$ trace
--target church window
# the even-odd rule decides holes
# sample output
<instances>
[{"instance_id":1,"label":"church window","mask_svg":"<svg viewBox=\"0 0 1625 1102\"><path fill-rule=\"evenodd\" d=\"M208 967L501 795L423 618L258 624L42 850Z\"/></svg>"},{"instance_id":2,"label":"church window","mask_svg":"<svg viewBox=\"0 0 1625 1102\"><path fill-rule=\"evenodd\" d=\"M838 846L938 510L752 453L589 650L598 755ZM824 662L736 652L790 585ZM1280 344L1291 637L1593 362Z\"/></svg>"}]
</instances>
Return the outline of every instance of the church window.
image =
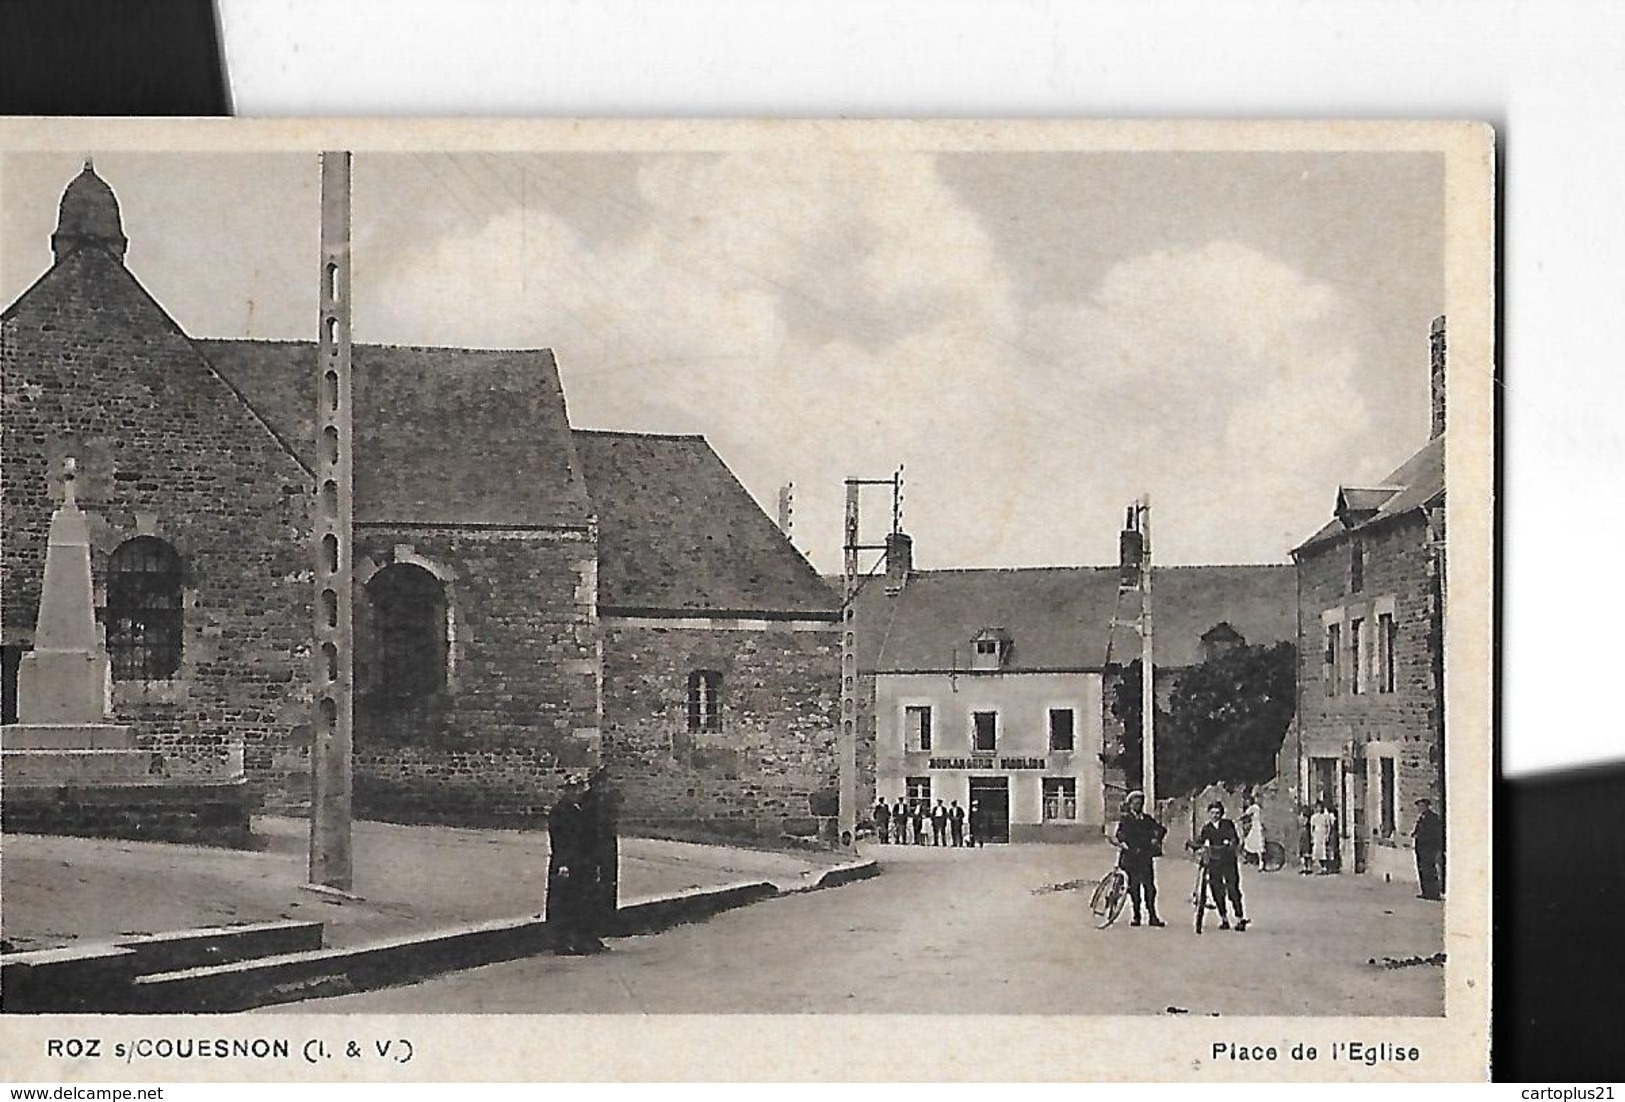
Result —
<instances>
[{"instance_id":1,"label":"church window","mask_svg":"<svg viewBox=\"0 0 1625 1102\"><path fill-rule=\"evenodd\" d=\"M183 631L182 571L179 556L171 546L157 537L143 536L126 541L113 552L108 564L106 621L107 645L114 681L171 680L180 668Z\"/></svg>"},{"instance_id":2,"label":"church window","mask_svg":"<svg viewBox=\"0 0 1625 1102\"><path fill-rule=\"evenodd\" d=\"M366 582L366 626L358 680L364 693L403 704L429 696L447 689L448 645L448 611L444 585L433 573L414 564L396 563L381 569Z\"/></svg>"},{"instance_id":3,"label":"church window","mask_svg":"<svg viewBox=\"0 0 1625 1102\"><path fill-rule=\"evenodd\" d=\"M722 679L720 672L710 670L695 670L688 675L687 692L687 725L690 732L716 732L722 729L720 702Z\"/></svg>"}]
</instances>

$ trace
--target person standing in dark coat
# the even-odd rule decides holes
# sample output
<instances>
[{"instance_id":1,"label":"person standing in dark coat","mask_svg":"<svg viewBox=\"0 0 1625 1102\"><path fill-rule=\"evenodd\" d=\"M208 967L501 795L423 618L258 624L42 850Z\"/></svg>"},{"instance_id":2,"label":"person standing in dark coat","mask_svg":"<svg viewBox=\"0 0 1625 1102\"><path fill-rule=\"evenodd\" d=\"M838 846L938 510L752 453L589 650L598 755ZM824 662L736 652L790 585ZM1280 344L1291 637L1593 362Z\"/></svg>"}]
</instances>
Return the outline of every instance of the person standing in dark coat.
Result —
<instances>
[{"instance_id":1,"label":"person standing in dark coat","mask_svg":"<svg viewBox=\"0 0 1625 1102\"><path fill-rule=\"evenodd\" d=\"M1431 800L1423 798L1416 801L1419 812L1412 834L1420 888L1419 899L1438 900L1442 898L1443 880L1444 823L1441 817L1432 809Z\"/></svg>"},{"instance_id":2,"label":"person standing in dark coat","mask_svg":"<svg viewBox=\"0 0 1625 1102\"><path fill-rule=\"evenodd\" d=\"M545 918L547 924L555 929L554 952L560 955L580 955L602 949L602 944L590 933L595 879L593 825L586 808L582 806L583 784L578 778L566 780L563 793L548 815L549 863Z\"/></svg>"},{"instance_id":3,"label":"person standing in dark coat","mask_svg":"<svg viewBox=\"0 0 1625 1102\"><path fill-rule=\"evenodd\" d=\"M613 929L618 909L618 882L619 860L618 843L620 800L606 767L600 766L589 777L587 789L582 800L592 831L592 850L593 884L590 931L595 941L602 932ZM599 941L596 948L604 948Z\"/></svg>"},{"instance_id":4,"label":"person standing in dark coat","mask_svg":"<svg viewBox=\"0 0 1625 1102\"><path fill-rule=\"evenodd\" d=\"M985 846L986 827L984 814L978 801L972 801L968 817L971 844L977 847Z\"/></svg>"},{"instance_id":5,"label":"person standing in dark coat","mask_svg":"<svg viewBox=\"0 0 1625 1102\"><path fill-rule=\"evenodd\" d=\"M873 819L875 824L877 839L880 844L889 844L889 830L890 810L883 797L878 799L873 811Z\"/></svg>"},{"instance_id":6,"label":"person standing in dark coat","mask_svg":"<svg viewBox=\"0 0 1625 1102\"><path fill-rule=\"evenodd\" d=\"M1209 821L1203 825L1194 844L1200 851L1208 870L1207 885L1221 918L1220 929L1231 929L1227 905L1233 910L1236 918L1235 931L1242 932L1248 928L1249 921L1245 916L1240 885L1239 859L1241 840L1235 823L1226 817L1223 804L1217 800L1208 805Z\"/></svg>"},{"instance_id":7,"label":"person standing in dark coat","mask_svg":"<svg viewBox=\"0 0 1625 1102\"><path fill-rule=\"evenodd\" d=\"M907 844L909 840L908 835L910 816L908 805L903 797L899 795L892 809L891 821L896 844Z\"/></svg>"},{"instance_id":8,"label":"person standing in dark coat","mask_svg":"<svg viewBox=\"0 0 1625 1102\"><path fill-rule=\"evenodd\" d=\"M965 843L965 826L966 814L964 809L954 800L951 805L949 811L949 821L952 837L952 843L954 847L962 847Z\"/></svg>"},{"instance_id":9,"label":"person standing in dark coat","mask_svg":"<svg viewBox=\"0 0 1625 1102\"><path fill-rule=\"evenodd\" d=\"M947 831L949 819L948 809L942 800L938 799L931 812L932 835L933 845L944 848L947 844Z\"/></svg>"},{"instance_id":10,"label":"person standing in dark coat","mask_svg":"<svg viewBox=\"0 0 1625 1102\"><path fill-rule=\"evenodd\" d=\"M1127 794L1113 840L1119 851L1118 865L1127 876L1129 898L1133 908L1132 926L1140 926L1142 919L1142 903L1151 927L1161 927L1166 925L1157 913L1154 859L1160 855L1166 828L1152 816L1144 813L1144 794L1138 790Z\"/></svg>"}]
</instances>

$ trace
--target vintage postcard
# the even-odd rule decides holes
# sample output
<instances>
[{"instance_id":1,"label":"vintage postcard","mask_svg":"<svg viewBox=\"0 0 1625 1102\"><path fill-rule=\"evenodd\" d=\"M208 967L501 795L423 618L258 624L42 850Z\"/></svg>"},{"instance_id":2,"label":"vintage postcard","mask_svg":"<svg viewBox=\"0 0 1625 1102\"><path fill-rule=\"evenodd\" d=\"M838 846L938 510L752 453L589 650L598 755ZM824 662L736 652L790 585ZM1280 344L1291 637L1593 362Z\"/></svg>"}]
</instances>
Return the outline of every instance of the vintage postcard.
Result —
<instances>
[{"instance_id":1,"label":"vintage postcard","mask_svg":"<svg viewBox=\"0 0 1625 1102\"><path fill-rule=\"evenodd\" d=\"M12 1082L881 1079L1470 1081L1488 1076L1491 720L1493 133L1477 123L695 122L200 122L0 120L0 272L4 519L0 1075Z\"/></svg>"}]
</instances>

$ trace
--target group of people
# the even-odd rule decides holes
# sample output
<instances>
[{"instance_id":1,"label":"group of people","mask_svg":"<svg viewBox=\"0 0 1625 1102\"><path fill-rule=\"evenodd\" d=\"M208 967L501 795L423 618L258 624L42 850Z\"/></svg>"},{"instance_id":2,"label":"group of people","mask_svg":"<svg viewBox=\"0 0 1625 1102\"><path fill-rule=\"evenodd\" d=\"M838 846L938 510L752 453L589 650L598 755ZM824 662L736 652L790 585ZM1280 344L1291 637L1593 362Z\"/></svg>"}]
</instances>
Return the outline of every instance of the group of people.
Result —
<instances>
[{"instance_id":1,"label":"group of people","mask_svg":"<svg viewBox=\"0 0 1625 1102\"><path fill-rule=\"evenodd\" d=\"M1202 931L1201 915L1210 901L1219 912L1221 929L1247 930L1250 922L1245 913L1240 873L1242 863L1262 864L1265 847L1262 810L1256 800L1249 796L1241 816L1242 827L1226 816L1224 804L1216 800L1207 805L1207 820L1185 848L1196 851L1206 874L1199 879L1197 933ZM1118 866L1125 872L1133 912L1130 926L1165 926L1158 914L1154 860L1162 855L1167 829L1145 810L1144 793L1137 791L1129 793L1112 839L1119 850ZM1417 799L1418 814L1412 835L1421 899L1442 899L1444 864L1444 824L1429 798ZM1319 801L1312 814L1307 807L1300 809L1300 859L1304 873L1333 871L1337 857L1337 820L1324 801Z\"/></svg>"},{"instance_id":2,"label":"group of people","mask_svg":"<svg viewBox=\"0 0 1625 1102\"><path fill-rule=\"evenodd\" d=\"M1207 806L1207 820L1186 847L1196 852L1206 874L1200 879L1197 932L1202 932L1201 916L1210 898L1220 913L1221 929L1243 931L1248 928L1241 889L1240 872L1243 837L1235 822L1226 816L1222 802L1214 801ZM1119 851L1118 864L1127 877L1129 899L1132 906L1131 926L1165 927L1156 909L1157 893L1154 860L1162 855L1167 829L1145 810L1144 792L1135 791L1126 796L1123 812L1112 838ZM1249 809L1251 824L1258 824L1262 818L1254 803ZM1236 922L1232 928L1230 914L1233 910ZM1257 852L1262 855L1261 832Z\"/></svg>"},{"instance_id":3,"label":"group of people","mask_svg":"<svg viewBox=\"0 0 1625 1102\"><path fill-rule=\"evenodd\" d=\"M1338 870L1341 862L1340 839L1337 816L1325 799L1316 802L1312 811L1307 807L1300 808L1300 872L1304 874L1329 874ZM1411 835L1418 876L1419 899L1442 900L1444 861L1444 826L1442 818L1433 808L1431 798L1416 799L1417 816Z\"/></svg>"},{"instance_id":4,"label":"group of people","mask_svg":"<svg viewBox=\"0 0 1625 1102\"><path fill-rule=\"evenodd\" d=\"M618 858L619 800L606 770L600 767L583 780L574 776L566 780L562 796L548 814L549 860L545 920L554 931L554 953L560 955L583 955L607 951L601 935L612 929L618 902Z\"/></svg>"},{"instance_id":5,"label":"group of people","mask_svg":"<svg viewBox=\"0 0 1625 1102\"><path fill-rule=\"evenodd\" d=\"M964 847L985 845L987 833L980 805L973 801L968 812L955 800L946 804L939 798L933 806L926 800L908 800L900 796L889 806L883 797L877 800L872 812L877 840L882 844L907 844Z\"/></svg>"}]
</instances>

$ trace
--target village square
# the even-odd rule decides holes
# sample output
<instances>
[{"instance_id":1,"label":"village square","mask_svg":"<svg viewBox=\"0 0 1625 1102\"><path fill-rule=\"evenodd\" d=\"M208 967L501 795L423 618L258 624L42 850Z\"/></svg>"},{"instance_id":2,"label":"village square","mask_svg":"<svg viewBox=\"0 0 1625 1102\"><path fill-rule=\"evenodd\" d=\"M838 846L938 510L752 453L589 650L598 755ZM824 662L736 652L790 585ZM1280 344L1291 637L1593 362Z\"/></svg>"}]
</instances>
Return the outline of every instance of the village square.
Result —
<instances>
[{"instance_id":1,"label":"village square","mask_svg":"<svg viewBox=\"0 0 1625 1102\"><path fill-rule=\"evenodd\" d=\"M762 231L761 258L690 250L659 276L603 257L640 233L691 244L695 221L670 212L728 181L714 163L612 165L330 153L271 166L302 184L263 203L309 291L305 340L225 321L200 327L145 265L210 289L228 266L283 276L237 238L201 255L213 219L238 217L223 166L232 157L39 157L7 175L8 239L48 208L51 226L3 285L3 673L2 1009L177 1012L1443 1015L1448 859L1444 694L1447 322L1441 278L1419 276L1386 344L1326 350L1328 384L1285 370L1211 447L1181 427L1257 374L1248 367L1143 404L1135 448L1062 416L1091 375L963 376L944 386L851 363L892 354L943 364L973 312L986 348L1054 369L1036 343L1059 309L1032 288L972 306L980 266L938 257L875 279L902 305L879 319L832 274L827 299L788 295L774 325L709 326L715 341L827 351L806 389L759 390L673 353L665 398L638 364L676 341L646 299L704 300L708 279L731 280L719 317L748 316L761 287L837 269L871 274L891 253L860 238L891 215L846 209L823 239L760 195L715 212ZM368 219L383 182L491 248L491 285L460 293L507 303L612 281L558 316L594 353L468 329L464 299L438 303L448 344L365 330L365 317L425 314L376 262L457 268L448 248L391 237ZM1425 162L1390 169L1307 158L1258 170L1257 196L1324 177L1324 195L1402 194L1408 240L1442 217ZM1113 364L1167 318L1111 305L1166 282L1144 269L1167 250L1113 266L1084 328ZM1258 251L1193 237L1181 269L1250 274L1325 328L1336 279L1277 275ZM995 208L1010 164L875 168L882 182ZM163 209L189 235L182 250L120 203L126 186L154 210L165 173L205 181L220 210ZM1045 271L1043 228L960 231L951 248ZM1264 305L1235 345L1263 357L1287 325ZM1324 442L1339 419L1369 426L1345 472ZM1019 485L985 474L1004 453L1036 455ZM1057 484L1087 483L1088 508L1041 503ZM499 257L542 248L548 281ZM812 442L844 417L859 445ZM1021 543L1062 529L1075 554ZM1176 385L1107 379L1099 394Z\"/></svg>"}]
</instances>

